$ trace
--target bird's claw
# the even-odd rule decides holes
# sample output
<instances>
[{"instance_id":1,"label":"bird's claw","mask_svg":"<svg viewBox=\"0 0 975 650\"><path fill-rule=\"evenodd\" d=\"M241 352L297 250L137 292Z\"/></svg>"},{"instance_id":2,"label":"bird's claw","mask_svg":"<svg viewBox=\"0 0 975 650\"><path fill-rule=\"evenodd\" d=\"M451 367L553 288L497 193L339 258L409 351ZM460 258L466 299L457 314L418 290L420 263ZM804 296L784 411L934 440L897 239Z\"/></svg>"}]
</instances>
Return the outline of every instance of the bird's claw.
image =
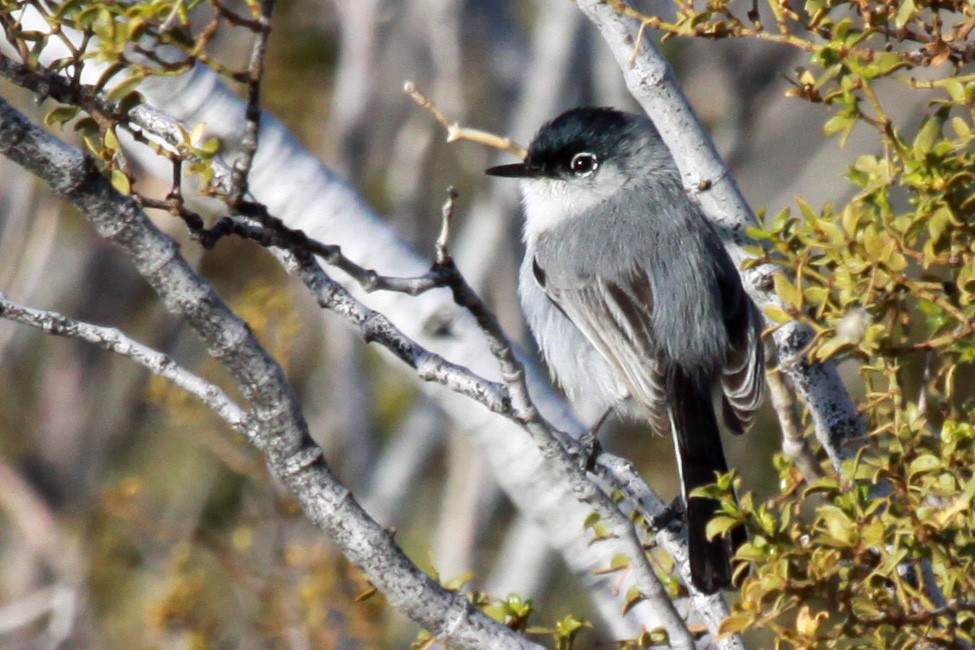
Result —
<instances>
[{"instance_id":1,"label":"bird's claw","mask_svg":"<svg viewBox=\"0 0 975 650\"><path fill-rule=\"evenodd\" d=\"M591 430L580 436L577 442L582 466L585 471L592 473L595 472L596 460L602 451L602 447L596 435L595 431Z\"/></svg>"},{"instance_id":2,"label":"bird's claw","mask_svg":"<svg viewBox=\"0 0 975 650\"><path fill-rule=\"evenodd\" d=\"M677 523L679 525L683 518L685 508L682 500L678 495L670 505L663 509L661 513L651 518L650 523L655 530L659 530L667 528Z\"/></svg>"}]
</instances>

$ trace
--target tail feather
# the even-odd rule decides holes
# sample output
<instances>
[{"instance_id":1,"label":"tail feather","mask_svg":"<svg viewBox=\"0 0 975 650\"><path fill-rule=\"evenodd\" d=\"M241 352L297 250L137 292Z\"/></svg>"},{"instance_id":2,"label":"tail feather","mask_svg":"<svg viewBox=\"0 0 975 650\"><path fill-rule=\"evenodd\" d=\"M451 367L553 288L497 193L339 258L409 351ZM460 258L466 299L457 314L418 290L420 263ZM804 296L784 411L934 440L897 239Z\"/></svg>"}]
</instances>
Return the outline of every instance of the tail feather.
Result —
<instances>
[{"instance_id":1,"label":"tail feather","mask_svg":"<svg viewBox=\"0 0 975 650\"><path fill-rule=\"evenodd\" d=\"M694 489L715 482L715 472L726 473L728 469L722 448L710 390L678 368L674 368L670 374L671 420L687 516L690 566L693 584L701 591L709 594L732 586L731 557L746 540L744 528L737 527L725 535L708 540L706 534L706 526L716 513L719 503L713 499L689 496Z\"/></svg>"}]
</instances>

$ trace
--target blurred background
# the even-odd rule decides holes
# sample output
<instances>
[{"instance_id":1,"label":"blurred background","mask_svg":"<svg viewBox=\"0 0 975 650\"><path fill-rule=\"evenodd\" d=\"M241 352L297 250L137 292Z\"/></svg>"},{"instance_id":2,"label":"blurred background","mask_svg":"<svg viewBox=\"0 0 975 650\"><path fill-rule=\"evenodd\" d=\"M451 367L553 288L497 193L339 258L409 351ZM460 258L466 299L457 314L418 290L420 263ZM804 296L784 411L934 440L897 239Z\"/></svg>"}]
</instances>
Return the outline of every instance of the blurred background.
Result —
<instances>
[{"instance_id":1,"label":"blurred background","mask_svg":"<svg viewBox=\"0 0 975 650\"><path fill-rule=\"evenodd\" d=\"M0 320L0 647L245 647L406 648L418 629L375 597L355 602L369 587L269 479L259 454L202 406L135 365L92 346L49 336ZM287 124L305 146L350 182L418 251L431 256L447 186L460 190L453 252L471 283L489 299L513 338L533 350L518 311L514 284L521 249L516 185L483 176L483 168L512 158L472 143L445 144L443 128L401 91L410 79L452 120L528 142L541 123L573 105L607 105L636 110L608 49L575 6L565 0L335 0L278 0L262 89L265 109ZM512 589L535 602L540 626L570 613L592 618L585 594L513 510L468 439L455 433L437 405L418 392L413 375L372 351L336 317L323 320L309 295L253 244L228 239L204 254L171 218L156 215L158 224L181 241L183 250L286 368L329 463L380 523L397 528L397 539L420 567L502 598ZM798 61L795 51L768 43L667 41L663 46L695 108L714 136L753 208L774 215L801 196L814 205L843 200L853 189L840 175L857 155L874 147L855 130L845 150L821 135L825 110L784 95ZM0 290L17 301L122 330L219 384L224 378L193 335L165 313L148 287L113 248L21 168L0 159ZM670 440L651 438L646 429L611 426L604 440L609 450L631 458L667 500L677 493ZM730 463L744 476L745 489L767 496L774 488L771 458L779 443L777 426L769 412L747 436L725 441ZM251 40L227 29L211 43L212 55L232 67L245 67ZM26 92L0 80L1 94L39 121L45 112ZM907 92L894 117L909 122L921 109ZM162 198L168 182L144 176L138 189ZM667 16L674 10L669 3L638 3L642 10ZM579 646L609 641L596 629Z\"/></svg>"}]
</instances>

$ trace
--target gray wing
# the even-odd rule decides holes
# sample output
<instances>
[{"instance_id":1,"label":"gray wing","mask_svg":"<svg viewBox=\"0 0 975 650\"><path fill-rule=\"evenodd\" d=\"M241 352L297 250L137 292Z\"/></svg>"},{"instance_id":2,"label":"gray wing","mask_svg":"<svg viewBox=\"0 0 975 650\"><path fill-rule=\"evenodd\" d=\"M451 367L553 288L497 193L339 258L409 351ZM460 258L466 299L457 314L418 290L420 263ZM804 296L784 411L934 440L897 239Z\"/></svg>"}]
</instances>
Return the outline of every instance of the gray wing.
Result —
<instances>
[{"instance_id":1,"label":"gray wing","mask_svg":"<svg viewBox=\"0 0 975 650\"><path fill-rule=\"evenodd\" d=\"M632 398L643 407L654 430L661 435L669 435L670 427L666 405L666 379L657 344L654 339L651 318L654 302L650 283L646 272L636 265L631 271L612 279L597 277L592 281L575 287L558 287L539 281L545 293L614 368L626 385Z\"/></svg>"},{"instance_id":2,"label":"gray wing","mask_svg":"<svg viewBox=\"0 0 975 650\"><path fill-rule=\"evenodd\" d=\"M656 433L666 435L671 431L667 414L666 370L653 334L652 317L654 302L650 281L644 269L636 264L631 270L612 279L597 276L593 281L573 287L554 286L540 277L539 282L546 294L612 366L623 380L631 395L643 409ZM723 420L733 433L740 434L748 429L764 397L764 351L761 341L761 315L745 293L734 269L721 285L724 307L724 314L730 345L720 377Z\"/></svg>"}]
</instances>

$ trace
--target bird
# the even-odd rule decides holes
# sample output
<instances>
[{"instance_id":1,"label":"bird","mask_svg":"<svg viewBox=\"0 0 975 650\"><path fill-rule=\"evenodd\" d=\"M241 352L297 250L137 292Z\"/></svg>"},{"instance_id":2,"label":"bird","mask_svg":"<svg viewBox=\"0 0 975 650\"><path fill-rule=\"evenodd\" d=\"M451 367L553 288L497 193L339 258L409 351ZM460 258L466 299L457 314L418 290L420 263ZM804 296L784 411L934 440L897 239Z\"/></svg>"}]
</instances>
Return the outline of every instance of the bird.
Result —
<instances>
[{"instance_id":1,"label":"bird","mask_svg":"<svg viewBox=\"0 0 975 650\"><path fill-rule=\"evenodd\" d=\"M549 368L573 405L597 413L614 413L622 418L646 421L656 434L673 436L687 526L690 572L694 587L706 594L733 587L732 556L747 538L741 526L709 540L705 529L720 505L715 499L689 496L695 488L716 482L716 474L729 472L720 440L718 414L732 434L747 431L764 395L764 358L761 314L744 289L737 268L722 243L719 233L683 188L677 166L649 116L600 107L573 108L544 124L533 138L523 162L487 168L488 175L519 179L522 197L524 256L519 270L518 292L525 319Z\"/></svg>"}]
</instances>

